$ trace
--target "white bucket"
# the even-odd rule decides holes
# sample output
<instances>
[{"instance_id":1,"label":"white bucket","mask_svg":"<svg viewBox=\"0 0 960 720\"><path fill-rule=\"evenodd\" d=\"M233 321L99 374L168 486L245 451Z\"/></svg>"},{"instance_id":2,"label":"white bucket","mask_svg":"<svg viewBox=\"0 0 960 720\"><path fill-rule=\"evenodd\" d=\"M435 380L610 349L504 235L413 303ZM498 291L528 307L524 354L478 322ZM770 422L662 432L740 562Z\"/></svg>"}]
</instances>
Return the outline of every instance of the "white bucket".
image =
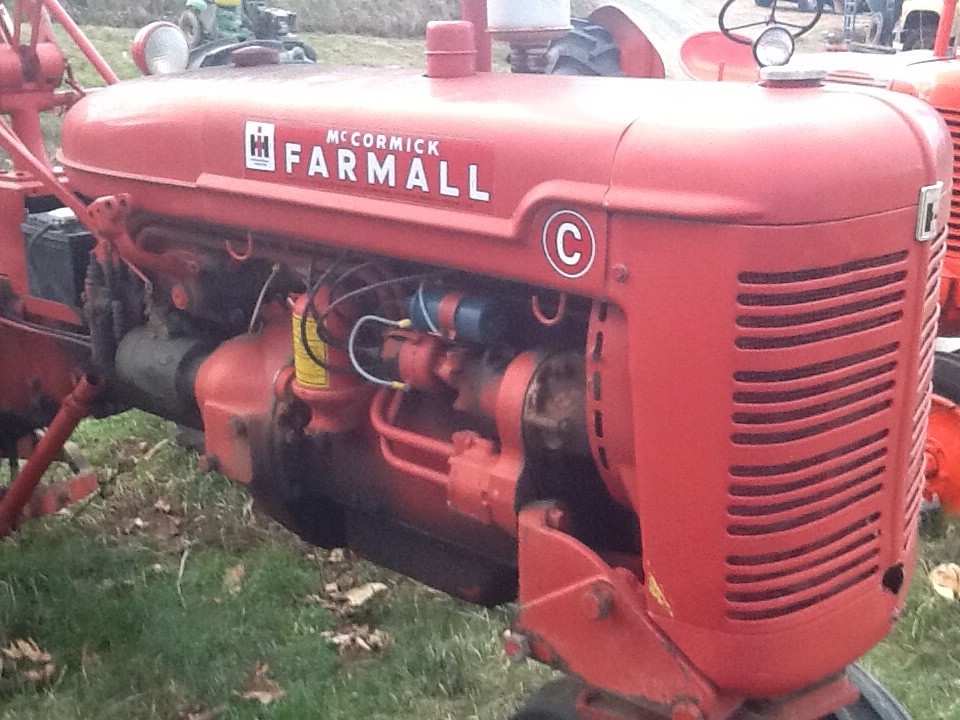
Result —
<instances>
[{"instance_id":1,"label":"white bucket","mask_svg":"<svg viewBox=\"0 0 960 720\"><path fill-rule=\"evenodd\" d=\"M571 0L487 0L488 26L492 32L553 30L570 27L571 11Z\"/></svg>"}]
</instances>

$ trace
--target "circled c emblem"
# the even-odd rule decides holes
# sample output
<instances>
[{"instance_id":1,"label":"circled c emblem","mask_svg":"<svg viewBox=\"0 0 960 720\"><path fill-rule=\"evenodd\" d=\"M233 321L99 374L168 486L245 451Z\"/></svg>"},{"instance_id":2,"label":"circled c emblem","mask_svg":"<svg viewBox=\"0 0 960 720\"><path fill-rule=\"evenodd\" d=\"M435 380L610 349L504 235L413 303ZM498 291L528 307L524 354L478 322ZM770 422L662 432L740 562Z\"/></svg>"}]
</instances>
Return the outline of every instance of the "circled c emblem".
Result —
<instances>
[{"instance_id":1,"label":"circled c emblem","mask_svg":"<svg viewBox=\"0 0 960 720\"><path fill-rule=\"evenodd\" d=\"M562 210L553 214L544 225L542 243L544 252L552 268L565 278L574 279L584 276L592 267L596 252L596 240L591 226L584 216L571 210Z\"/></svg>"}]
</instances>

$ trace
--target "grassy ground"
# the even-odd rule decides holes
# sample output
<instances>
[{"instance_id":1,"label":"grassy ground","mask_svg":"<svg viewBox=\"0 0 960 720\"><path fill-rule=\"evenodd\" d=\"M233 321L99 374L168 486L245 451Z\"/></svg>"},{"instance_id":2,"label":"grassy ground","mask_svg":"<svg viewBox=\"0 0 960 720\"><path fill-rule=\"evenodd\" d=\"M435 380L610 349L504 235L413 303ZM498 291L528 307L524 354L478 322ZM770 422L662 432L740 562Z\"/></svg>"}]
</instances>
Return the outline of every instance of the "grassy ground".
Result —
<instances>
[{"instance_id":1,"label":"grassy ground","mask_svg":"<svg viewBox=\"0 0 960 720\"><path fill-rule=\"evenodd\" d=\"M434 720L503 719L520 697L548 677L540 667L507 665L499 653L498 632L508 623L508 613L479 611L368 565L310 549L252 511L245 494L219 476L199 473L193 456L171 441L171 427L143 414L130 414L104 422L85 424L78 435L92 461L103 467L103 496L65 515L28 525L21 534L0 542L0 647L16 639L33 639L50 660L34 652L35 660L5 658L0 676L0 720L57 720L149 718L187 720L222 718L382 718ZM960 716L960 603L948 603L929 590L925 570L942 561L960 561L960 526L929 528L906 614L887 641L868 656L866 663L904 701L916 720L957 720ZM417 40L381 40L341 35L310 35L323 61L419 66L423 44ZM92 27L88 33L124 77L138 74L126 54L133 31ZM358 610L349 610L343 594L376 580L388 589ZM92 72L77 62L78 76L92 85ZM270 703L263 705L242 695L259 692ZM257 663L269 666L256 676Z\"/></svg>"},{"instance_id":2,"label":"grassy ground","mask_svg":"<svg viewBox=\"0 0 960 720\"><path fill-rule=\"evenodd\" d=\"M939 517L924 526L922 551L905 613L889 637L866 658L865 665L884 682L911 712L915 720L957 720L960 716L960 602L950 602L932 591L927 575L932 568L943 562L960 563L960 521L945 523Z\"/></svg>"},{"instance_id":3,"label":"grassy ground","mask_svg":"<svg viewBox=\"0 0 960 720\"><path fill-rule=\"evenodd\" d=\"M509 665L499 653L499 632L508 622L507 612L476 609L366 564L308 548L276 525L254 514L244 493L219 476L198 473L193 455L172 441L172 427L149 416L135 413L83 426L78 436L90 459L103 469L105 495L67 514L27 525L21 533L0 543L0 641L5 647L13 638L33 639L56 668L48 682L39 684L23 677L34 665L9 662L0 680L0 720L66 720L150 718L288 718L434 720L503 719L520 696L541 683L546 674L540 667ZM276 683L285 695L265 705L244 698L255 664L267 663L266 678ZM351 611L342 594L373 581L387 585L382 595ZM351 638L378 638L386 647L367 650L354 641L339 652L327 631Z\"/></svg>"}]
</instances>

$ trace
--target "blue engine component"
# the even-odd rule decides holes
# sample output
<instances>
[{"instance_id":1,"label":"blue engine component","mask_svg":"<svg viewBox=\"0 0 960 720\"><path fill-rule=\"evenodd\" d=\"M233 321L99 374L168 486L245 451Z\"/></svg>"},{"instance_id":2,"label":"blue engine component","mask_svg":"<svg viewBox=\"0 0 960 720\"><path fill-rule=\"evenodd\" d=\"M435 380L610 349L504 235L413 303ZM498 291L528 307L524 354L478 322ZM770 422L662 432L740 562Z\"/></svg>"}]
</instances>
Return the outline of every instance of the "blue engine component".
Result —
<instances>
[{"instance_id":1,"label":"blue engine component","mask_svg":"<svg viewBox=\"0 0 960 720\"><path fill-rule=\"evenodd\" d=\"M502 304L490 298L474 297L460 297L439 289L428 289L421 286L411 299L409 311L413 328L423 332L429 332L442 335L454 335L457 340L492 345L504 343L508 332L508 318L506 310ZM452 315L452 327L440 317L440 309L444 299L452 303L456 297L456 305Z\"/></svg>"}]
</instances>

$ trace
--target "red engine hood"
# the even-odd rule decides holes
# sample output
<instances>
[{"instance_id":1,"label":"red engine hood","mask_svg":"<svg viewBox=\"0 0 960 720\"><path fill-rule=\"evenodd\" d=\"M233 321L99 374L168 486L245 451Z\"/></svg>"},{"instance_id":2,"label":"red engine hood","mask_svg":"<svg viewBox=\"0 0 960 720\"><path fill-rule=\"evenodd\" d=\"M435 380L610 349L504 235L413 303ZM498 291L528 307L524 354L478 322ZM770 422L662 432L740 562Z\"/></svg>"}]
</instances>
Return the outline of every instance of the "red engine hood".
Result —
<instances>
[{"instance_id":1,"label":"red engine hood","mask_svg":"<svg viewBox=\"0 0 960 720\"><path fill-rule=\"evenodd\" d=\"M535 212L548 205L677 217L706 222L787 225L830 221L916 205L919 187L950 176L950 144L942 122L932 110L908 97L859 89L765 88L756 85L483 74L462 79L434 80L408 71L287 66L244 70L226 69L130 81L93 93L73 108L64 121L60 159L74 188L90 197L129 192L135 208L147 212L337 243L339 222L389 223L412 230L479 236L507 244L530 243Z\"/></svg>"}]
</instances>

